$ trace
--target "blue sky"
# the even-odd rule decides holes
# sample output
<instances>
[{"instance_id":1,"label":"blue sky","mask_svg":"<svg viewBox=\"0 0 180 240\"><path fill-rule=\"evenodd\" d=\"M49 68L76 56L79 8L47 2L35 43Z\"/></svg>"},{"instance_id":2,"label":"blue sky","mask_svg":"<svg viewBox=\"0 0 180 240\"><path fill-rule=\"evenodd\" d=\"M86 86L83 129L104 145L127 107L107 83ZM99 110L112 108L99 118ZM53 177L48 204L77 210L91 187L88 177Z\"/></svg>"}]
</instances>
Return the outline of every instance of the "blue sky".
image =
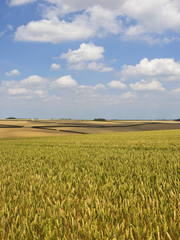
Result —
<instances>
[{"instance_id":1,"label":"blue sky","mask_svg":"<svg viewBox=\"0 0 180 240\"><path fill-rule=\"evenodd\" d=\"M172 119L180 117L180 29L180 0L151 0L147 1L139 0L75 0L6 0L0 2L0 118L5 118L11 116L22 118L62 118L91 119L99 117L110 119Z\"/></svg>"}]
</instances>

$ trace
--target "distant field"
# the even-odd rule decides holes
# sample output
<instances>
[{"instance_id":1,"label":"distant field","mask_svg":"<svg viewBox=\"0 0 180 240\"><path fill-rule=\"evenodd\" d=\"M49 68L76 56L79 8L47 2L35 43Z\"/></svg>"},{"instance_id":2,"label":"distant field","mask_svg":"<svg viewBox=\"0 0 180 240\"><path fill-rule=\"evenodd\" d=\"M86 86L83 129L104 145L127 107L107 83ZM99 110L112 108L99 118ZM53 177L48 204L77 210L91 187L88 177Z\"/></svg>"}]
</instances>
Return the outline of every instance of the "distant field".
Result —
<instances>
[{"instance_id":1,"label":"distant field","mask_svg":"<svg viewBox=\"0 0 180 240\"><path fill-rule=\"evenodd\" d=\"M9 138L18 138L35 137L52 136L64 135L68 135L71 133L65 132L61 132L45 130L41 129L25 128L0 128L0 139Z\"/></svg>"},{"instance_id":2,"label":"distant field","mask_svg":"<svg viewBox=\"0 0 180 240\"><path fill-rule=\"evenodd\" d=\"M123 132L144 131L161 130L180 129L180 123L171 121L118 121L118 120L102 122L95 121L71 120L0 120L0 138L6 138L27 137L50 136L54 136L68 134L89 134L108 133Z\"/></svg>"},{"instance_id":3,"label":"distant field","mask_svg":"<svg viewBox=\"0 0 180 240\"><path fill-rule=\"evenodd\" d=\"M25 240L70 239L74 240L87 239L153 240L180 240L180 230L180 130L172 130L170 131L127 132L104 134L75 135L31 138L5 139L0 139L0 239L7 240ZM32 129L28 130L39 131L39 129Z\"/></svg>"}]
</instances>

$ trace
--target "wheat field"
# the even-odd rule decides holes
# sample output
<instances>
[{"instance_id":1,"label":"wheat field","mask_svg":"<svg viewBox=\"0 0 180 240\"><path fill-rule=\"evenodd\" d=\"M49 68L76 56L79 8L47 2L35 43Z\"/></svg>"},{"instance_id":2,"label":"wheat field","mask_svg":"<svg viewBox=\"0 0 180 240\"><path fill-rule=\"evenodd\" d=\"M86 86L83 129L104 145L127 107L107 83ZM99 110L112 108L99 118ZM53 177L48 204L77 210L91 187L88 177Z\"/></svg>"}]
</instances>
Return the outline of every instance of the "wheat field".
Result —
<instances>
[{"instance_id":1,"label":"wheat field","mask_svg":"<svg viewBox=\"0 0 180 240\"><path fill-rule=\"evenodd\" d=\"M48 137L9 139L0 140L0 239L40 239L128 239L155 239L162 240L171 239L176 240L180 239L180 223L179 219L180 201L180 131L176 130L166 131L140 132L86 135L76 135Z\"/></svg>"}]
</instances>

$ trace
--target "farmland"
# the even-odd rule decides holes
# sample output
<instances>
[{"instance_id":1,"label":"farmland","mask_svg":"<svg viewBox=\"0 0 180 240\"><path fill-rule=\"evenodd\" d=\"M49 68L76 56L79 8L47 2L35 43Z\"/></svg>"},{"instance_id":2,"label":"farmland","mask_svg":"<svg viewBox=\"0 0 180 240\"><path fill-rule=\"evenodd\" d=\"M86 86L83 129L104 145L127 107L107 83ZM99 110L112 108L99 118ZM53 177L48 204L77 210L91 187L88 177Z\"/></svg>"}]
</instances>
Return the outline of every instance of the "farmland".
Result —
<instances>
[{"instance_id":1,"label":"farmland","mask_svg":"<svg viewBox=\"0 0 180 240\"><path fill-rule=\"evenodd\" d=\"M18 120L0 120L0 138L9 138L28 137L32 137L55 136L61 135L88 134L111 133L122 132L145 131L161 130L165 130L180 129L180 122L168 121L123 121L115 120L107 121L103 122L83 120L30 120L26 119L22 120Z\"/></svg>"},{"instance_id":2,"label":"farmland","mask_svg":"<svg viewBox=\"0 0 180 240\"><path fill-rule=\"evenodd\" d=\"M180 200L180 130L156 131L144 131L148 130L157 130L151 127L157 127L161 124L144 124L136 122L136 132L116 132L104 134L81 134L73 133L74 128L82 131L79 122L71 122L69 128L66 122L59 124L45 122L33 123L28 122L29 126L18 128L11 128L24 130L28 129L35 131L49 131L53 136L40 137L1 139L0 144L0 239L105 239L156 239L160 240L171 239L180 239ZM114 130L113 124L121 128L119 122L110 123L106 122L101 129L108 130L108 123ZM123 122L124 129L133 128L134 122ZM68 135L55 135L62 134L57 128L70 129ZM97 125L102 123L89 122L93 129L98 129ZM87 122L82 122L85 131L92 129L87 127ZM13 122L12 125L21 126L23 122ZM47 125L53 130L45 129ZM9 123L1 122L1 126ZM31 128L34 126L42 128ZM164 125L160 125L163 130Z\"/></svg>"}]
</instances>

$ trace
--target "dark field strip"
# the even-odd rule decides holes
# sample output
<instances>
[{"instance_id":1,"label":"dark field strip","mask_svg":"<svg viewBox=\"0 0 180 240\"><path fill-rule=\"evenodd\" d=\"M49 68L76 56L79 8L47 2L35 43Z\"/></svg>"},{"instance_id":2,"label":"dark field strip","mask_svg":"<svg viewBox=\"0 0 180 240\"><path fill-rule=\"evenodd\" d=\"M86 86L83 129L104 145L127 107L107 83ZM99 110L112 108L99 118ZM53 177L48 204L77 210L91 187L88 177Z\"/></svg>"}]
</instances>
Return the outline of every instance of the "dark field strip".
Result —
<instances>
[{"instance_id":1,"label":"dark field strip","mask_svg":"<svg viewBox=\"0 0 180 240\"><path fill-rule=\"evenodd\" d=\"M97 132L98 134L98 128L99 130L104 129L109 130L110 133L111 129L113 132L138 131L144 131L161 130L180 129L180 124L172 123L164 123L152 122L154 123L149 122L151 123L146 123L128 124L129 125L123 124L109 125L97 124L99 125L93 124L74 124L70 123L64 124L66 123L55 125L38 126L34 126L31 128L43 129L52 130L56 130L51 128L54 128L67 127L67 130L58 130L60 131L77 133L82 134L86 134L86 132L88 129L92 129L92 133ZM82 128L82 132L81 130L77 131L75 129L77 128ZM74 128L74 130L68 130L68 128Z\"/></svg>"},{"instance_id":2,"label":"dark field strip","mask_svg":"<svg viewBox=\"0 0 180 240\"><path fill-rule=\"evenodd\" d=\"M0 124L0 128L23 128L25 126L14 125L10 125Z\"/></svg>"},{"instance_id":3,"label":"dark field strip","mask_svg":"<svg viewBox=\"0 0 180 240\"><path fill-rule=\"evenodd\" d=\"M149 127L150 126L153 130L153 128L157 128L162 129L160 128L165 128L170 129L168 128L175 129L180 129L180 124L172 123L162 123L155 122L151 123L145 123L131 124L125 125L127 124L115 124L109 125L97 124L82 124L62 123L61 125L61 123L54 125L48 125L36 126L32 126L32 128L41 128L58 127L76 127L99 128L128 128L145 126Z\"/></svg>"},{"instance_id":4,"label":"dark field strip","mask_svg":"<svg viewBox=\"0 0 180 240\"><path fill-rule=\"evenodd\" d=\"M47 130L53 131L57 131L56 129L51 128L49 127L54 127L58 127L58 128L62 126L59 126L55 125L57 126L52 126L48 127L50 126L35 126L31 128L33 128ZM85 134L87 133L79 131L67 130L63 130L59 129L58 131L62 132L76 133L79 134Z\"/></svg>"},{"instance_id":5,"label":"dark field strip","mask_svg":"<svg viewBox=\"0 0 180 240\"><path fill-rule=\"evenodd\" d=\"M75 133L82 134L86 134L88 133L78 131L66 130L59 130L60 132L64 132Z\"/></svg>"},{"instance_id":6,"label":"dark field strip","mask_svg":"<svg viewBox=\"0 0 180 240\"><path fill-rule=\"evenodd\" d=\"M179 240L180 231L180 130L166 131L136 132L126 133L77 135L53 137L0 140L0 239L11 240L25 240L70 239L74 240L83 239L95 239L146 240Z\"/></svg>"}]
</instances>

